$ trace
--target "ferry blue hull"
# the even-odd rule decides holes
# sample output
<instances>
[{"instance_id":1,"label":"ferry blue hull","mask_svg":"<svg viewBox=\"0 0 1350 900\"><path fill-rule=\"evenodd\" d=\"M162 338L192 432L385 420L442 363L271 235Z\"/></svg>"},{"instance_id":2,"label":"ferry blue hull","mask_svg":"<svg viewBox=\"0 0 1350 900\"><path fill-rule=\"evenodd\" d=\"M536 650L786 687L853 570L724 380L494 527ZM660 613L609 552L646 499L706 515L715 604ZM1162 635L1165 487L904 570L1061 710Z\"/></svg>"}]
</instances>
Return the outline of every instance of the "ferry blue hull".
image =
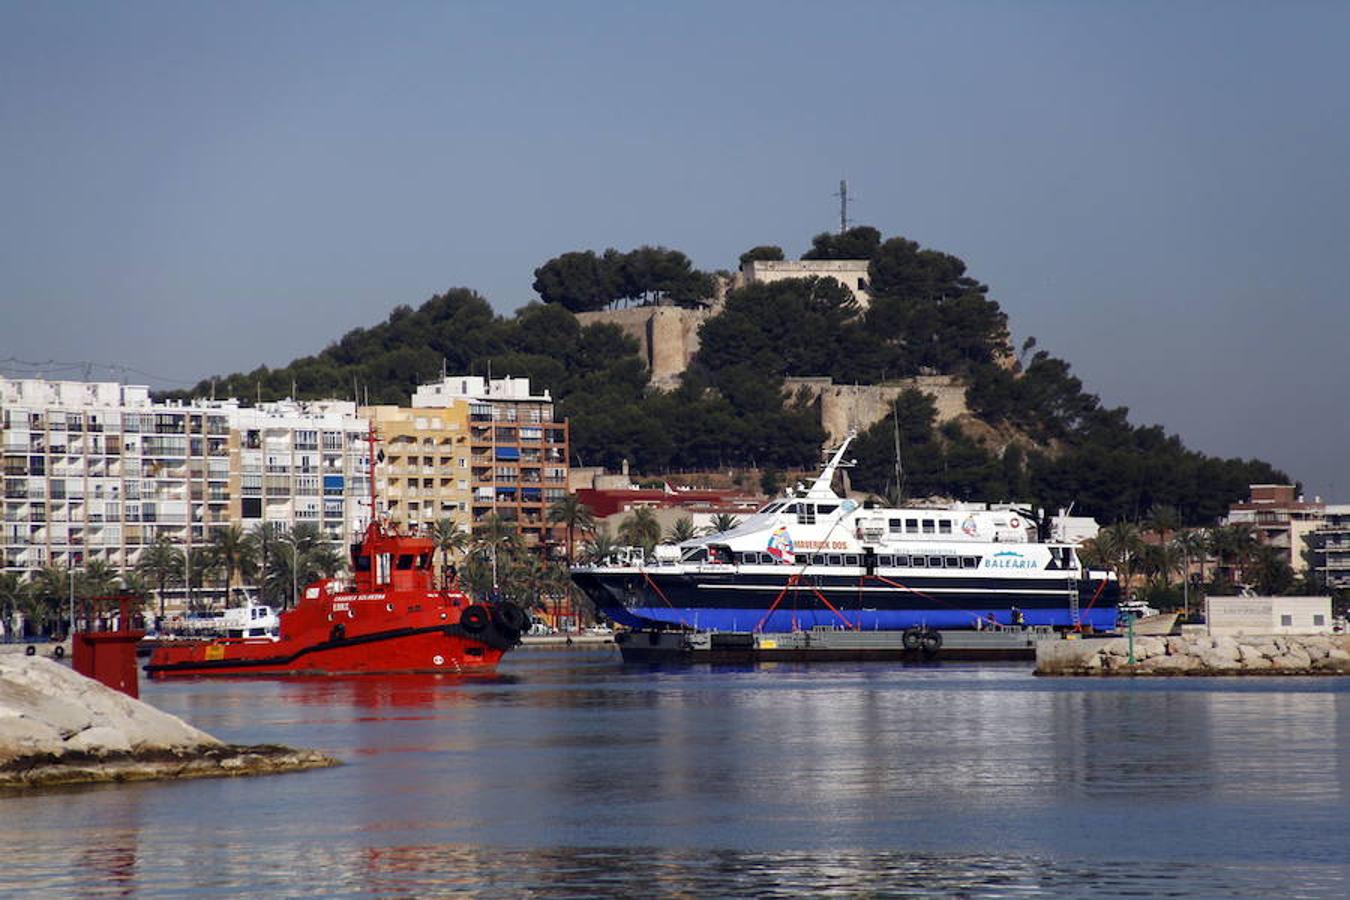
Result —
<instances>
[{"instance_id":1,"label":"ferry blue hull","mask_svg":"<svg viewBox=\"0 0 1350 900\"><path fill-rule=\"evenodd\" d=\"M976 627L977 621L1069 628L1080 625L1103 631L1116 627L1117 583L1085 582L1077 587L1077 620L1065 580L982 582L957 578L932 579L903 590L873 583L861 588L856 578L822 578L785 592L783 579L750 576L728 577L719 585L702 576L613 573L575 572L572 577L606 618L633 628L670 627L696 630L788 632L817 626L848 627L863 630L902 630L914 627L965 629Z\"/></svg>"}]
</instances>

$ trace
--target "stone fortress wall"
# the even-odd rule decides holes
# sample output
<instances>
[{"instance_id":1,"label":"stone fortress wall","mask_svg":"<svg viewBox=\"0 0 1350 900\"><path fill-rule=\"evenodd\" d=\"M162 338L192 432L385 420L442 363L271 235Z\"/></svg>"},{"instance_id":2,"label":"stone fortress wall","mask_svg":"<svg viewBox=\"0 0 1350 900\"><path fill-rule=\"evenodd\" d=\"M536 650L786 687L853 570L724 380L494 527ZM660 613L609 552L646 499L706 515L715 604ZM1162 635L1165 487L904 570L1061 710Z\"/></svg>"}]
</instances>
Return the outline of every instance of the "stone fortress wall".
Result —
<instances>
[{"instance_id":1,"label":"stone fortress wall","mask_svg":"<svg viewBox=\"0 0 1350 900\"><path fill-rule=\"evenodd\" d=\"M657 388L668 389L673 388L699 348L699 331L704 323L715 314L716 308L690 309L673 306L648 306L619 310L578 313L577 318L583 327L594 324L605 323L618 325L624 332L638 341L641 353L648 365L653 383Z\"/></svg>"},{"instance_id":2,"label":"stone fortress wall","mask_svg":"<svg viewBox=\"0 0 1350 900\"><path fill-rule=\"evenodd\" d=\"M894 400L906 390L917 389L934 401L939 426L970 412L966 402L966 388L957 377L946 375L921 375L892 381L883 385L835 385L830 378L785 378L785 393L793 397L802 389L807 390L819 412L821 425L827 432L829 445L836 445L852 429L862 431L885 418L891 411Z\"/></svg>"},{"instance_id":3,"label":"stone fortress wall","mask_svg":"<svg viewBox=\"0 0 1350 900\"><path fill-rule=\"evenodd\" d=\"M870 300L866 282L868 262L863 260L796 261L749 261L729 279L721 284L711 307L691 310L666 304L617 310L578 313L577 318L583 326L600 323L615 324L637 341L651 373L652 384L659 389L673 389L699 348L699 332L705 322L720 311L726 292L746 284L812 276L836 278L849 289L864 308ZM788 378L784 390L791 397L803 388L810 394L828 436L827 446L834 446L851 429L863 430L881 420L889 413L893 400L907 389L918 389L934 400L939 425L968 413L964 386L955 377L944 375L922 375L878 385L835 385L830 378Z\"/></svg>"}]
</instances>

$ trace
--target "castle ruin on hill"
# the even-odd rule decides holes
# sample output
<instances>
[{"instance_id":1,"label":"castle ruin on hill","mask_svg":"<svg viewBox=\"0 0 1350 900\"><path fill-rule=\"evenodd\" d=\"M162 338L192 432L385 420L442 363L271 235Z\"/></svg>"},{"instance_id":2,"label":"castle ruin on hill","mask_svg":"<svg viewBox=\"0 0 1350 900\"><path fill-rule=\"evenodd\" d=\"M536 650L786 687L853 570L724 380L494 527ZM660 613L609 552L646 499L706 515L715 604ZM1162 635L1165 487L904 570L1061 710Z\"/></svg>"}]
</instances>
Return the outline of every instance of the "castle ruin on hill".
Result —
<instances>
[{"instance_id":1,"label":"castle ruin on hill","mask_svg":"<svg viewBox=\"0 0 1350 900\"><path fill-rule=\"evenodd\" d=\"M721 283L711 306L695 309L658 305L617 310L577 313L582 326L600 323L615 324L638 342L641 353L648 366L652 385L661 390L673 389L699 349L699 333L704 323L720 312L727 292L748 284L772 282L789 278L830 277L848 289L863 308L869 305L867 260L807 260L779 261L748 260L736 274ZM922 375L888 382L883 385L836 385L829 377L798 377L785 380L785 396L794 397L804 388L816 409L827 436L827 446L835 443L851 429L863 430L886 417L896 397L908 389L917 389L934 400L939 425L967 413L964 385L953 375Z\"/></svg>"}]
</instances>

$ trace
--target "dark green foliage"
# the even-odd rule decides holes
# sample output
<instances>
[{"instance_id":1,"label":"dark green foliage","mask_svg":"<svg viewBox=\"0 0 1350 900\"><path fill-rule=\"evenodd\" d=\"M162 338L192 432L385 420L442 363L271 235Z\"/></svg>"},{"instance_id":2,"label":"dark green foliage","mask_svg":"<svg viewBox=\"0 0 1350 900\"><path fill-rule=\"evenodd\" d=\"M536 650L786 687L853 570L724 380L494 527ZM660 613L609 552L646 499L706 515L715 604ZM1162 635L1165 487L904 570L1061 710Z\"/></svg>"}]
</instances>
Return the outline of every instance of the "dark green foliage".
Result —
<instances>
[{"instance_id":1,"label":"dark green foliage","mask_svg":"<svg viewBox=\"0 0 1350 900\"><path fill-rule=\"evenodd\" d=\"M809 260L852 260L871 259L881 244L881 234L877 229L870 226L858 226L840 234L822 233L815 236L812 241L812 249L803 254L802 259Z\"/></svg>"},{"instance_id":2,"label":"dark green foliage","mask_svg":"<svg viewBox=\"0 0 1350 900\"><path fill-rule=\"evenodd\" d=\"M610 263L600 258L592 251L565 253L535 269L535 280L532 286L546 304L558 304L574 312L602 309L614 300L617 289L617 274Z\"/></svg>"},{"instance_id":3,"label":"dark green foliage","mask_svg":"<svg viewBox=\"0 0 1350 900\"><path fill-rule=\"evenodd\" d=\"M937 300L971 294L984 295L989 290L986 286L967 276L965 262L956 257L936 250L921 250L916 242L899 237L888 240L862 258L870 259L869 274L872 293L904 300Z\"/></svg>"},{"instance_id":4,"label":"dark green foliage","mask_svg":"<svg viewBox=\"0 0 1350 900\"><path fill-rule=\"evenodd\" d=\"M626 459L639 472L755 466L773 471L814 467L824 434L807 396L784 397L784 377L829 376L837 383L873 384L930 371L961 375L968 385L967 402L974 416L1007 433L1010 426L1040 446L1026 452L1015 442L998 454L984 448L953 423L937 429L932 401L912 389L898 398L905 495L1024 501L1049 509L1067 506L1105 522L1138 519L1157 506L1175 506L1185 524L1211 524L1254 483L1289 481L1265 462L1205 457L1157 427L1133 427L1124 408L1104 408L1062 361L1024 342L1020 361L1013 365L1005 314L960 259L863 226L839 235L817 235L807 259L870 259L871 308L859 311L849 291L832 279L798 279L749 286L731 293L722 312L703 326L700 354L676 391L652 392L637 343L612 324L582 327L572 312L628 302L698 303L712 293L711 277L695 270L683 253L658 247L564 254L537 269L535 286L544 300L503 319L476 292L456 288L417 307L399 306L379 326L353 330L318 355L297 359L287 366L207 380L178 397L214 395L253 399L349 397L406 405L415 386L448 372L527 376L554 394L559 414L571 420L574 463L617 467ZM895 493L893 420L889 417L859 437L852 486L880 494ZM760 245L741 259L782 259L780 248ZM1277 584L1285 576L1272 568L1266 580Z\"/></svg>"},{"instance_id":5,"label":"dark green foliage","mask_svg":"<svg viewBox=\"0 0 1350 900\"><path fill-rule=\"evenodd\" d=\"M742 266L751 261L783 261L785 257L782 248L775 245L759 245L741 254L738 260Z\"/></svg>"},{"instance_id":6,"label":"dark green foliage","mask_svg":"<svg viewBox=\"0 0 1350 900\"><path fill-rule=\"evenodd\" d=\"M697 306L713 295L714 285L712 277L693 268L691 261L682 252L661 247L642 246L625 254L610 248L599 256L593 251L568 252L548 261L535 270L534 288L546 304L557 304L575 312L600 310L621 302L653 303L665 300L681 306Z\"/></svg>"},{"instance_id":7,"label":"dark green foliage","mask_svg":"<svg viewBox=\"0 0 1350 900\"><path fill-rule=\"evenodd\" d=\"M854 339L858 307L849 291L831 278L811 278L750 285L731 294L721 315L705 323L701 333L700 364L717 373L743 368L772 376L830 374L837 367L842 347Z\"/></svg>"}]
</instances>

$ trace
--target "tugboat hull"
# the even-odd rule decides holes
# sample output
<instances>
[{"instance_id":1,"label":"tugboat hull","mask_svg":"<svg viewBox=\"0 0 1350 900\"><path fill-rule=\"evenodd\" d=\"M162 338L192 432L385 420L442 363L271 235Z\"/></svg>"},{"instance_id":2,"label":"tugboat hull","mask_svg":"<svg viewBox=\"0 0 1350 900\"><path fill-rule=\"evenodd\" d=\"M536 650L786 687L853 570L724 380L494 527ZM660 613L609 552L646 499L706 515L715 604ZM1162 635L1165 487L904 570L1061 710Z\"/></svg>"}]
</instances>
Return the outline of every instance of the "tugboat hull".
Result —
<instances>
[{"instance_id":1,"label":"tugboat hull","mask_svg":"<svg viewBox=\"0 0 1350 900\"><path fill-rule=\"evenodd\" d=\"M420 628L404 627L303 645L282 641L246 639L183 643L158 647L145 671L152 677L331 675L410 673L443 673L460 674L492 672L507 648L467 636L456 626L432 626Z\"/></svg>"}]
</instances>

